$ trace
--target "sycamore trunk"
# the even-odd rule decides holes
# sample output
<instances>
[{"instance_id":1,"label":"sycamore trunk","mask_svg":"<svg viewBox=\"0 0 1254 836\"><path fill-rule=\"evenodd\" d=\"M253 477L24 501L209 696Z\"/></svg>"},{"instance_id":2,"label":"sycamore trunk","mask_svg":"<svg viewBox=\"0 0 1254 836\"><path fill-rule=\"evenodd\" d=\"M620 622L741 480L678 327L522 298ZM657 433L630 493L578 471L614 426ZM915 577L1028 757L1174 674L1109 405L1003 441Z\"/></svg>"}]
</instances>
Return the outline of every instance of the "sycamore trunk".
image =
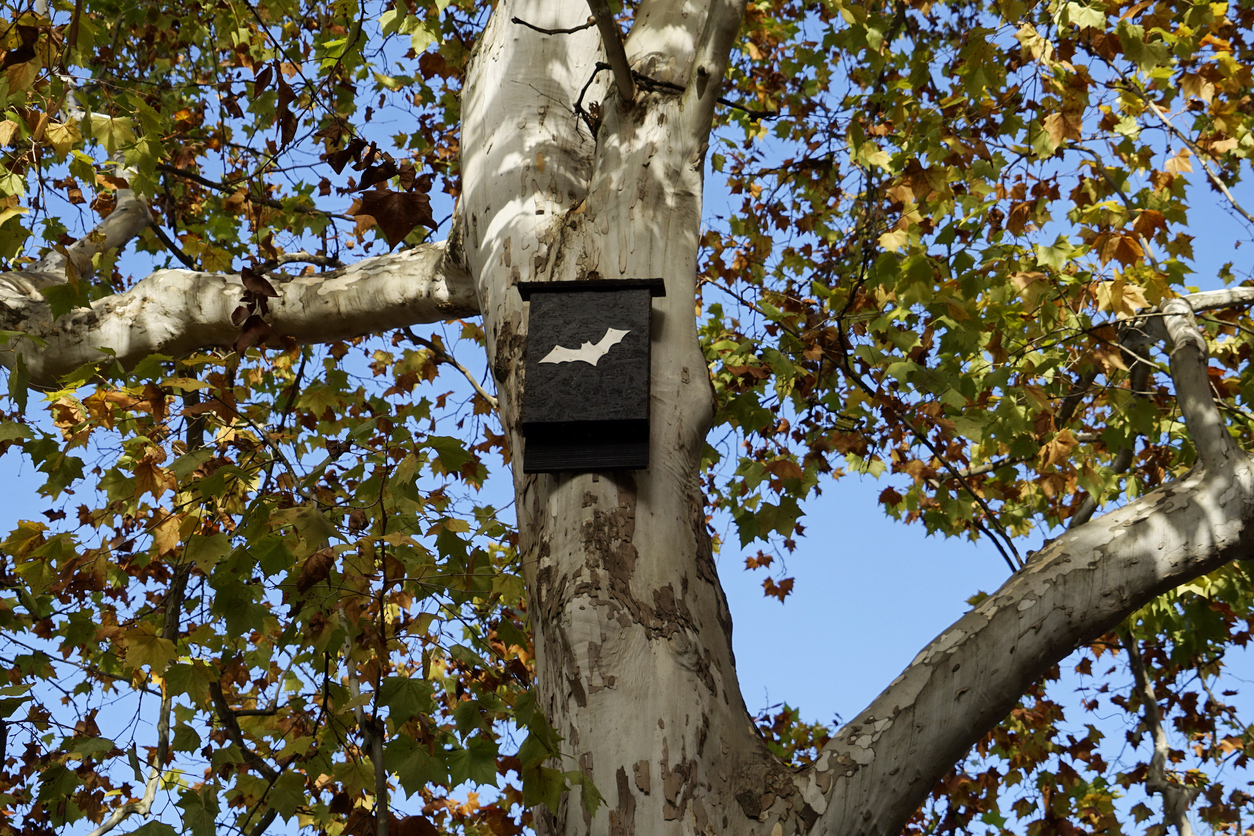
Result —
<instances>
[{"instance_id":1,"label":"sycamore trunk","mask_svg":"<svg viewBox=\"0 0 1254 836\"><path fill-rule=\"evenodd\" d=\"M606 71L598 72L599 38L595 29L553 36L511 21L515 17L541 29L571 28L587 19L587 6L534 1L496 10L472 63L465 94L463 139L465 251L479 294L503 421L513 452L521 554L529 595L542 704L562 737L565 757L594 780L610 808L590 819L574 794L557 809L537 815L539 833L725 833L746 753L757 762L762 746L750 725L737 684L730 642L731 622L713 563L698 475L702 445L712 414L712 391L695 329L694 299L707 119L694 94L640 91L632 103L621 101ZM519 282L663 277L667 296L653 300L650 468L646 471L591 474L522 475L519 420L527 319ZM692 66L667 65L676 37L686 37L690 64L699 33L639 25L627 47L636 62L653 53L655 72L683 85ZM577 96L591 82L581 106L589 119L576 112Z\"/></svg>"}]
</instances>

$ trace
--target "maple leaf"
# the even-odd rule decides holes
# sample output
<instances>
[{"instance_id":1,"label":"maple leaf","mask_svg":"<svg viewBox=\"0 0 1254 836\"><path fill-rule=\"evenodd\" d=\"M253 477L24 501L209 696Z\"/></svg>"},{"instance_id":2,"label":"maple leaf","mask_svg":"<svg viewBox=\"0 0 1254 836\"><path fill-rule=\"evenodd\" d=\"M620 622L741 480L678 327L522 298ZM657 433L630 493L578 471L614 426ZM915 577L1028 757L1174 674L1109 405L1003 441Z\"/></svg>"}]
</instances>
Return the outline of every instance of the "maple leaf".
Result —
<instances>
[{"instance_id":1,"label":"maple leaf","mask_svg":"<svg viewBox=\"0 0 1254 836\"><path fill-rule=\"evenodd\" d=\"M178 652L174 642L157 635L154 626L145 623L127 631L124 635L126 642L125 660L128 665L137 668L146 666L155 671L161 671L172 661L178 657Z\"/></svg>"},{"instance_id":2,"label":"maple leaf","mask_svg":"<svg viewBox=\"0 0 1254 836\"><path fill-rule=\"evenodd\" d=\"M419 223L433 230L438 226L432 215L427 195L416 192L400 192L384 189L376 189L361 196L359 205L350 210L349 214L359 217L366 216L372 217L382 231L391 248L395 248Z\"/></svg>"},{"instance_id":3,"label":"maple leaf","mask_svg":"<svg viewBox=\"0 0 1254 836\"><path fill-rule=\"evenodd\" d=\"M241 355L249 348L263 344L272 338L276 338L277 334L269 324L260 315L252 314L245 320L238 335L232 345L232 350Z\"/></svg>"},{"instance_id":4,"label":"maple leaf","mask_svg":"<svg viewBox=\"0 0 1254 836\"><path fill-rule=\"evenodd\" d=\"M778 598L782 604L785 599L792 591L794 584L794 578L788 578L784 579L777 584L773 579L768 577L764 580L763 585L765 595Z\"/></svg>"},{"instance_id":5,"label":"maple leaf","mask_svg":"<svg viewBox=\"0 0 1254 836\"><path fill-rule=\"evenodd\" d=\"M311 554L305 561L295 582L296 589L302 594L306 593L314 586L328 577L335 563L334 553L329 549L322 549Z\"/></svg>"}]
</instances>

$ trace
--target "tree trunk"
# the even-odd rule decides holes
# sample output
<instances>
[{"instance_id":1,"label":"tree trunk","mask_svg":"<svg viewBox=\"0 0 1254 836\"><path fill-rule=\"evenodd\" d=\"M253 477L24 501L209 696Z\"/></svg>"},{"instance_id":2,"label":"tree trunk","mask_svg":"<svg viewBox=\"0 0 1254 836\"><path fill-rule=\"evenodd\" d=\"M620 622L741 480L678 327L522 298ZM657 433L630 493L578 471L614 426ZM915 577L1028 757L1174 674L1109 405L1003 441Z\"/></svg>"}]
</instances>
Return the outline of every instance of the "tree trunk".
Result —
<instances>
[{"instance_id":1,"label":"tree trunk","mask_svg":"<svg viewBox=\"0 0 1254 836\"><path fill-rule=\"evenodd\" d=\"M609 809L589 818L576 796L536 817L538 833L727 833L742 768L760 762L764 748L749 721L735 676L728 609L713 564L699 481L700 455L712 413L712 392L695 328L694 299L704 160L713 89L637 93L634 102L622 102L608 72L597 73L598 35L593 29L569 35L548 35L513 22L513 17L543 29L571 28L587 20L587 6L541 0L498 7L473 59L464 96L463 170L467 260L478 287L503 422L513 451L521 555L529 596L542 705L563 739L566 770L577 764L605 796ZM667 294L653 305L650 467L646 470L596 474L522 474L519 418L526 322L519 282L663 277ZM643 11L627 44L629 58L680 85L701 61L699 43L706 16L694 12L682 30ZM582 108L601 112L595 138L575 110L577 96L591 81ZM702 68L717 80L722 68Z\"/></svg>"}]
</instances>

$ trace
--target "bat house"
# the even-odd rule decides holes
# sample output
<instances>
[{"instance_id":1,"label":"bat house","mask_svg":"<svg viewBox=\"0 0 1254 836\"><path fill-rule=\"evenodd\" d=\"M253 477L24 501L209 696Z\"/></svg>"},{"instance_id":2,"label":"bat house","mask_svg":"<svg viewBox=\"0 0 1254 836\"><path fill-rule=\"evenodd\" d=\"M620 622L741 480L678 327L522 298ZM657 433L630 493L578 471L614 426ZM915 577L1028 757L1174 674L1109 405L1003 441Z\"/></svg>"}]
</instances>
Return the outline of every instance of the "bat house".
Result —
<instances>
[{"instance_id":1,"label":"bat house","mask_svg":"<svg viewBox=\"0 0 1254 836\"><path fill-rule=\"evenodd\" d=\"M650 326L651 297L665 295L663 279L626 279L552 282L526 282L518 288L529 305L522 418L524 472L588 471L647 468L649 462Z\"/></svg>"}]
</instances>

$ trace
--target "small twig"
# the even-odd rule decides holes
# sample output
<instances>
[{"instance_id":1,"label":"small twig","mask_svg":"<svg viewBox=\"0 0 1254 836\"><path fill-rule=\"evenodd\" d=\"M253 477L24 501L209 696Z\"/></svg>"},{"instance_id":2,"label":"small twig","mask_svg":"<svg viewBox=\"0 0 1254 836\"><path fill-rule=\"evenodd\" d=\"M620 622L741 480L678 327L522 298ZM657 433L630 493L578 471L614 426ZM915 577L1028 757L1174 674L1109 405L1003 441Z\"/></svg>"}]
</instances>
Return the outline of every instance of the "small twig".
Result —
<instances>
[{"instance_id":1,"label":"small twig","mask_svg":"<svg viewBox=\"0 0 1254 836\"><path fill-rule=\"evenodd\" d=\"M169 754L170 738L170 716L172 701L168 683L163 679L161 683L161 697L157 727L158 735L157 744L142 798L125 804L118 808L98 827L90 832L89 836L103 836L132 815L146 816L150 812L163 776L165 762ZM188 563L176 566L174 575L164 603L164 621L161 637L172 642L177 639L180 627L180 615L185 598L186 585L192 564Z\"/></svg>"},{"instance_id":2,"label":"small twig","mask_svg":"<svg viewBox=\"0 0 1254 836\"><path fill-rule=\"evenodd\" d=\"M664 89L679 92L683 91L683 86L672 82L652 78L641 73L633 71L632 75L642 89L650 90L655 89ZM780 117L779 111L758 110L749 108L725 97L718 97L716 102L740 111L754 119L775 119Z\"/></svg>"},{"instance_id":3,"label":"small twig","mask_svg":"<svg viewBox=\"0 0 1254 836\"><path fill-rule=\"evenodd\" d=\"M376 836L388 836L388 815L389 805L387 791L387 772L384 765L382 736L379 732L377 718L373 717L367 719L363 708L360 704L361 691L360 684L351 655L352 645L351 636L346 636L344 650L349 690L354 703L354 714L360 731L370 748L375 774L375 818Z\"/></svg>"},{"instance_id":4,"label":"small twig","mask_svg":"<svg viewBox=\"0 0 1254 836\"><path fill-rule=\"evenodd\" d=\"M272 782L278 778L279 772L249 746L237 721L238 716L243 713L233 710L229 705L219 682L210 682L208 688L210 696L219 720L231 739L241 751L248 766L268 780Z\"/></svg>"},{"instance_id":5,"label":"small twig","mask_svg":"<svg viewBox=\"0 0 1254 836\"><path fill-rule=\"evenodd\" d=\"M190 270L199 271L200 269L196 262L184 253L177 245L165 232L160 225L154 221L151 225L152 230L158 239L174 257Z\"/></svg>"},{"instance_id":6,"label":"small twig","mask_svg":"<svg viewBox=\"0 0 1254 836\"><path fill-rule=\"evenodd\" d=\"M1254 217L1242 207L1207 161L1209 154L1202 149L1189 137L1175 126L1168 117L1146 94L1140 86L1125 76L1125 81L1129 86L1168 130L1186 145L1198 159L1209 179L1216 188L1228 201L1234 210L1243 217L1248 224L1254 227Z\"/></svg>"},{"instance_id":7,"label":"small twig","mask_svg":"<svg viewBox=\"0 0 1254 836\"><path fill-rule=\"evenodd\" d=\"M485 390L475 379L471 373L446 351L433 342L414 334L410 328L406 327L402 331L411 341L427 348L438 355L437 359L452 366L462 373L478 394L488 402L492 409L498 409L498 402L496 398Z\"/></svg>"},{"instance_id":8,"label":"small twig","mask_svg":"<svg viewBox=\"0 0 1254 836\"><path fill-rule=\"evenodd\" d=\"M356 218L348 215L335 213L313 207L298 205L285 205L280 201L265 197L255 196L244 189L243 198L251 203L285 211L293 211L304 214L314 214L356 223ZM166 164L158 164L156 170L177 176L223 193L235 193L239 187L211 180L200 175Z\"/></svg>"},{"instance_id":9,"label":"small twig","mask_svg":"<svg viewBox=\"0 0 1254 836\"><path fill-rule=\"evenodd\" d=\"M329 269L338 269L345 266L341 260L333 256L320 255L301 251L286 253L277 256L264 262L258 269L262 272L269 272L280 266L292 263L307 263Z\"/></svg>"},{"instance_id":10,"label":"small twig","mask_svg":"<svg viewBox=\"0 0 1254 836\"><path fill-rule=\"evenodd\" d=\"M570 28L564 28L548 29L537 26L517 17L512 17L511 22L515 24L521 25L543 34L553 35L566 34L573 34L590 28L596 24L594 19L590 17L587 22L579 26Z\"/></svg>"}]
</instances>

